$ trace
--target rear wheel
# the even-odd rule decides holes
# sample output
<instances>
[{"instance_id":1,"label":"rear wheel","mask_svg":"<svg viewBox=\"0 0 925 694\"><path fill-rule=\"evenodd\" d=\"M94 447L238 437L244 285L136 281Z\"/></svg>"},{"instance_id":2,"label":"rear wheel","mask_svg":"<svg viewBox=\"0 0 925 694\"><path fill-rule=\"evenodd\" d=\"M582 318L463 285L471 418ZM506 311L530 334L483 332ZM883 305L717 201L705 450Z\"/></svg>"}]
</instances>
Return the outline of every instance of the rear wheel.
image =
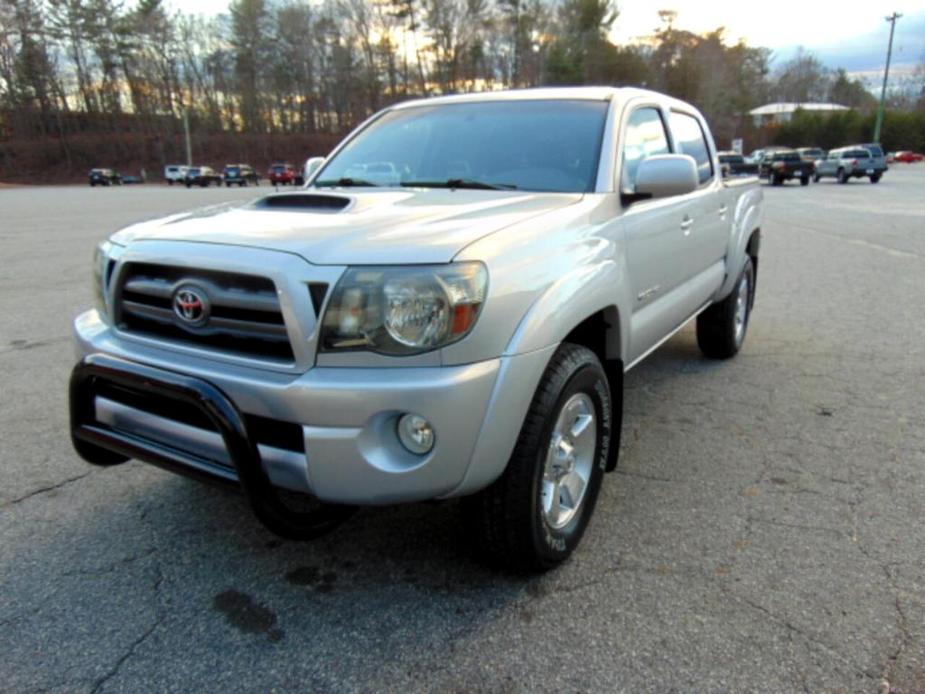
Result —
<instances>
[{"instance_id":1,"label":"rear wheel","mask_svg":"<svg viewBox=\"0 0 925 694\"><path fill-rule=\"evenodd\" d=\"M818 183L821 179L821 175L817 172L813 174L813 181L814 183Z\"/></svg>"},{"instance_id":2,"label":"rear wheel","mask_svg":"<svg viewBox=\"0 0 925 694\"><path fill-rule=\"evenodd\" d=\"M565 561L578 545L593 512L613 437L612 401L606 374L596 354L582 346L563 342L550 361L535 394L510 460L502 476L483 491L462 500L463 516L478 551L494 564L521 571L544 571Z\"/></svg>"},{"instance_id":3,"label":"rear wheel","mask_svg":"<svg viewBox=\"0 0 925 694\"><path fill-rule=\"evenodd\" d=\"M723 300L711 306L698 316L696 326L698 345L705 356L716 359L726 359L736 355L744 342L754 298L755 288L755 274L753 260L749 257L730 295Z\"/></svg>"},{"instance_id":4,"label":"rear wheel","mask_svg":"<svg viewBox=\"0 0 925 694\"><path fill-rule=\"evenodd\" d=\"M878 174L874 174L870 176L870 181L873 185L874 184L878 183L882 175Z\"/></svg>"},{"instance_id":5,"label":"rear wheel","mask_svg":"<svg viewBox=\"0 0 925 694\"><path fill-rule=\"evenodd\" d=\"M810 176L806 175L800 178L800 182L801 186L807 186L809 183L809 177Z\"/></svg>"},{"instance_id":6,"label":"rear wheel","mask_svg":"<svg viewBox=\"0 0 925 694\"><path fill-rule=\"evenodd\" d=\"M837 180L839 184L845 184L849 181L849 177L844 169L839 169L837 173Z\"/></svg>"}]
</instances>

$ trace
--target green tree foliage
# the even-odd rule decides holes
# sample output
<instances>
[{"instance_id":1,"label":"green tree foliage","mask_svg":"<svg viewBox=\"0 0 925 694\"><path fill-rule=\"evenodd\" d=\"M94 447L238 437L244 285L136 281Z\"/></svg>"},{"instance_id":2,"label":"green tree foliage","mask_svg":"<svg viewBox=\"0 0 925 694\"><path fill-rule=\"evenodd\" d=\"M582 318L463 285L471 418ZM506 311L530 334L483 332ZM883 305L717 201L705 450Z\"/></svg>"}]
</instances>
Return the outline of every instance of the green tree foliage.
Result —
<instances>
[{"instance_id":1,"label":"green tree foliage","mask_svg":"<svg viewBox=\"0 0 925 694\"><path fill-rule=\"evenodd\" d=\"M875 114L871 112L866 114L853 109L825 115L815 112L797 111L792 120L776 129L773 140L775 144L789 146L817 146L828 149L869 141L873 131ZM925 151L925 111L899 111L891 110L886 112L881 135L881 143L886 151L908 150Z\"/></svg>"}]
</instances>

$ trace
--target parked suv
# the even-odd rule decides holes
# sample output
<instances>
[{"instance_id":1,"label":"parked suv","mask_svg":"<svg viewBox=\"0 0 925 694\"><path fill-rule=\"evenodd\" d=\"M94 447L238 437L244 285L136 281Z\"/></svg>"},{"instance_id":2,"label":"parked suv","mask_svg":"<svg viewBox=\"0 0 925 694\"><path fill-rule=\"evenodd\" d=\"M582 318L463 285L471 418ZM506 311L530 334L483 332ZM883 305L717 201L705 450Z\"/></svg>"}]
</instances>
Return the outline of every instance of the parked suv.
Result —
<instances>
[{"instance_id":1,"label":"parked suv","mask_svg":"<svg viewBox=\"0 0 925 694\"><path fill-rule=\"evenodd\" d=\"M794 150L780 150L765 155L760 164L759 176L767 179L771 185L778 186L789 180L798 179L803 186L808 185L813 172L813 165L803 160L798 152Z\"/></svg>"},{"instance_id":2,"label":"parked suv","mask_svg":"<svg viewBox=\"0 0 925 694\"><path fill-rule=\"evenodd\" d=\"M287 163L276 163L269 168L268 175L268 179L271 184L278 185L303 185L304 181L302 172L291 164Z\"/></svg>"},{"instance_id":3,"label":"parked suv","mask_svg":"<svg viewBox=\"0 0 925 694\"><path fill-rule=\"evenodd\" d=\"M196 185L202 187L207 187L211 185L221 186L222 182L222 176L208 166L201 166L188 169L185 178L185 184L187 188Z\"/></svg>"},{"instance_id":4,"label":"parked suv","mask_svg":"<svg viewBox=\"0 0 925 694\"><path fill-rule=\"evenodd\" d=\"M187 173L190 167L183 165L167 165L164 170L164 177L169 186L175 183L185 183Z\"/></svg>"},{"instance_id":5,"label":"parked suv","mask_svg":"<svg viewBox=\"0 0 925 694\"><path fill-rule=\"evenodd\" d=\"M257 186L259 185L259 176L255 170L250 165L244 164L227 164L223 171L223 177L226 187L230 187L233 185L237 185L241 187L245 187L250 184Z\"/></svg>"},{"instance_id":6,"label":"parked suv","mask_svg":"<svg viewBox=\"0 0 925 694\"><path fill-rule=\"evenodd\" d=\"M128 226L99 246L94 265L97 308L77 317L74 328L79 356L70 384L72 438L77 452L93 464L112 465L133 458L240 488L259 521L283 537L310 540L344 520L355 506L460 498L467 535L490 560L523 570L548 570L575 550L592 515L605 474L617 466L625 374L692 319L701 351L709 358L730 359L743 347L755 294L759 258L762 191L753 177L723 180L708 124L692 105L651 91L623 88L558 88L439 97L390 106L353 133L321 165L308 189L266 196L231 210L225 206ZM401 177L385 185L353 178L346 172L381 168L385 162Z\"/></svg>"},{"instance_id":7,"label":"parked suv","mask_svg":"<svg viewBox=\"0 0 925 694\"><path fill-rule=\"evenodd\" d=\"M854 146L830 151L826 157L816 162L814 176L814 180L818 182L822 177L834 177L841 185L846 183L852 178L862 178L867 177L873 183L877 183L886 169L885 159L881 156L878 161L866 147Z\"/></svg>"},{"instance_id":8,"label":"parked suv","mask_svg":"<svg viewBox=\"0 0 925 694\"><path fill-rule=\"evenodd\" d=\"M799 148L796 150L804 161L814 164L818 160L824 158L826 154L825 150L818 147L811 147L807 148Z\"/></svg>"},{"instance_id":9,"label":"parked suv","mask_svg":"<svg viewBox=\"0 0 925 694\"><path fill-rule=\"evenodd\" d=\"M92 169L89 173L89 186L94 187L97 185L107 186L116 185L122 185L122 179L120 174L112 169L104 168Z\"/></svg>"}]
</instances>

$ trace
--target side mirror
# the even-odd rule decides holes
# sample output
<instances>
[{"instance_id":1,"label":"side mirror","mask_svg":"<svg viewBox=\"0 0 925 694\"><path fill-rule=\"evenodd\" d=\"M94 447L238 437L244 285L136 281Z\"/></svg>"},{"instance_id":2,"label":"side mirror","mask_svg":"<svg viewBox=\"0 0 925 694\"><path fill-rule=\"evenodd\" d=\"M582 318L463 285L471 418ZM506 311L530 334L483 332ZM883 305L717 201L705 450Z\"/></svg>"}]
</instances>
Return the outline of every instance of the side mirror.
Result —
<instances>
[{"instance_id":1,"label":"side mirror","mask_svg":"<svg viewBox=\"0 0 925 694\"><path fill-rule=\"evenodd\" d=\"M303 173L305 182L307 183L311 177L321 166L325 162L325 157L311 157L305 162Z\"/></svg>"},{"instance_id":2,"label":"side mirror","mask_svg":"<svg viewBox=\"0 0 925 694\"><path fill-rule=\"evenodd\" d=\"M691 156L680 154L652 155L640 162L636 174L635 191L636 195L645 195L651 198L660 198L686 194L695 191L699 185L699 179L695 161Z\"/></svg>"}]
</instances>

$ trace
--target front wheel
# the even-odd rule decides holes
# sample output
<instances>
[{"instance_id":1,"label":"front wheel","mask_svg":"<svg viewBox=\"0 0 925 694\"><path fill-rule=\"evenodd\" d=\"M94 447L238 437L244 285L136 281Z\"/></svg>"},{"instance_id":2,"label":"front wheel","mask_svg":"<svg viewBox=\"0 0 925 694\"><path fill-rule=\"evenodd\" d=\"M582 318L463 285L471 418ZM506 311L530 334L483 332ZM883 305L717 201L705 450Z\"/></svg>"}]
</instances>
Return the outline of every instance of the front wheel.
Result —
<instances>
[{"instance_id":1,"label":"front wheel","mask_svg":"<svg viewBox=\"0 0 925 694\"><path fill-rule=\"evenodd\" d=\"M709 307L698 316L696 326L698 345L705 356L716 359L727 359L737 354L744 342L754 300L755 288L755 274L753 260L749 257L730 295L723 300Z\"/></svg>"},{"instance_id":2,"label":"front wheel","mask_svg":"<svg viewBox=\"0 0 925 694\"><path fill-rule=\"evenodd\" d=\"M873 185L874 184L878 183L882 175L878 174L874 174L870 176L870 181Z\"/></svg>"},{"instance_id":3,"label":"front wheel","mask_svg":"<svg viewBox=\"0 0 925 694\"><path fill-rule=\"evenodd\" d=\"M800 179L800 185L803 186L807 186L809 183L809 177L807 174L806 176L802 176Z\"/></svg>"},{"instance_id":4,"label":"front wheel","mask_svg":"<svg viewBox=\"0 0 925 694\"><path fill-rule=\"evenodd\" d=\"M610 390L606 374L597 356L590 349L564 342L552 357L538 386L508 465L499 479L478 493L462 500L463 517L478 551L492 563L520 571L541 571L550 569L566 560L578 545L593 512L612 441L614 423Z\"/></svg>"},{"instance_id":5,"label":"front wheel","mask_svg":"<svg viewBox=\"0 0 925 694\"><path fill-rule=\"evenodd\" d=\"M819 173L814 173L813 176L813 181L814 183L818 183L821 179L821 177Z\"/></svg>"},{"instance_id":6,"label":"front wheel","mask_svg":"<svg viewBox=\"0 0 925 694\"><path fill-rule=\"evenodd\" d=\"M845 184L849 181L849 177L844 169L839 169L837 175L837 182L840 184Z\"/></svg>"}]
</instances>

